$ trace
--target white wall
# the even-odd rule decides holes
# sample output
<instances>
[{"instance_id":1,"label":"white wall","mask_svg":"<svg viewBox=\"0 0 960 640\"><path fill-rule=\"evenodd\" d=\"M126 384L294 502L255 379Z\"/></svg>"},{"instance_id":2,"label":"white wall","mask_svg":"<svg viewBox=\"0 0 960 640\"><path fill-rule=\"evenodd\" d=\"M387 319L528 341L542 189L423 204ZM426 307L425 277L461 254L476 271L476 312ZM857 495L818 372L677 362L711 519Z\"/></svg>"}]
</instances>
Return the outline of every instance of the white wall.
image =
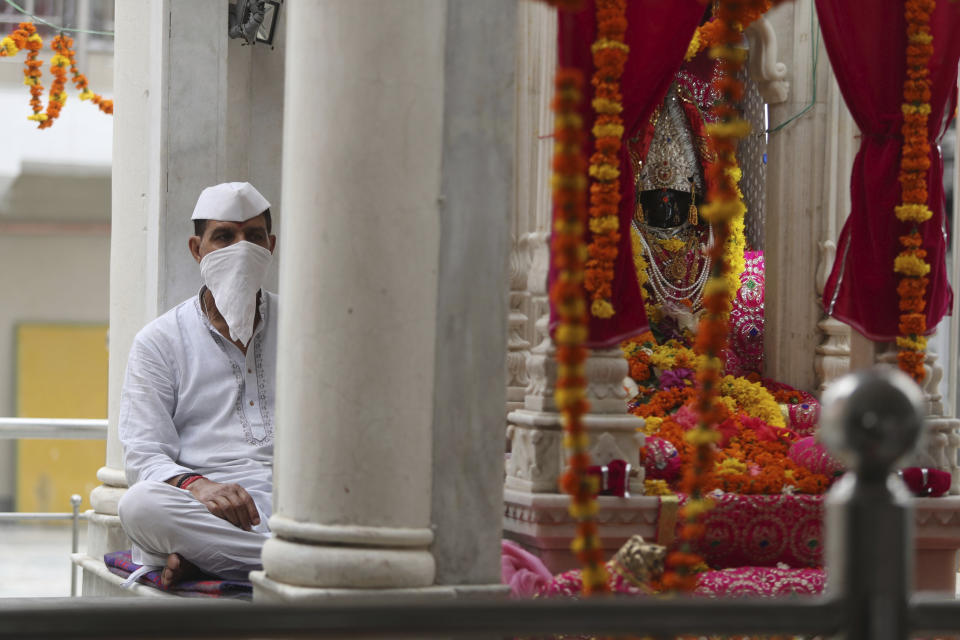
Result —
<instances>
[{"instance_id":1,"label":"white wall","mask_svg":"<svg viewBox=\"0 0 960 640\"><path fill-rule=\"evenodd\" d=\"M107 323L108 313L109 237L105 234L86 236L44 235L16 235L8 232L0 235L0 348L0 415L13 416L15 411L15 326L22 322ZM0 510L9 510L13 501L15 471L13 442L0 440Z\"/></svg>"}]
</instances>

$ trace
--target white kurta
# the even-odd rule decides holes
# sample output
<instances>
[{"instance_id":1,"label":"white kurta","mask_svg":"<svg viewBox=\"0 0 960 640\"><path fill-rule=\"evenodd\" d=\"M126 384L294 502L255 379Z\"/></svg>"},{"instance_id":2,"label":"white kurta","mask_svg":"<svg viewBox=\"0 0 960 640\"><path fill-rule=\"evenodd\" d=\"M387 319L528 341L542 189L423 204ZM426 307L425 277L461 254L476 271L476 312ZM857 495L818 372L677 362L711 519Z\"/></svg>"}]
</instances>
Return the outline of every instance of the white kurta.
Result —
<instances>
[{"instance_id":1,"label":"white kurta","mask_svg":"<svg viewBox=\"0 0 960 640\"><path fill-rule=\"evenodd\" d=\"M273 428L277 335L276 321L277 295L263 291L260 307L261 317L245 355L214 328L201 309L199 296L185 301L144 327L137 335L132 346L121 396L118 430L124 450L124 462L128 482L166 479L188 472L200 473L217 482L237 483L249 491L272 493Z\"/></svg>"},{"instance_id":2,"label":"white kurta","mask_svg":"<svg viewBox=\"0 0 960 640\"><path fill-rule=\"evenodd\" d=\"M277 333L277 295L263 291L259 308L261 317L245 355L214 328L201 308L200 296L187 300L147 325L137 335L132 346L121 395L118 431L123 446L126 475L131 487L120 504L121 521L134 543L134 561L144 564L162 564L167 553L179 552L206 571L227 577L241 576L259 562L259 549L268 534L267 521L272 512L272 474ZM159 484L172 477L189 472L199 473L216 482L238 484L249 492L260 513L261 523L247 533L211 514L186 491ZM158 529L159 523L172 522L169 531ZM234 563L240 572L224 569ZM215 549L216 557L206 558Z\"/></svg>"}]
</instances>

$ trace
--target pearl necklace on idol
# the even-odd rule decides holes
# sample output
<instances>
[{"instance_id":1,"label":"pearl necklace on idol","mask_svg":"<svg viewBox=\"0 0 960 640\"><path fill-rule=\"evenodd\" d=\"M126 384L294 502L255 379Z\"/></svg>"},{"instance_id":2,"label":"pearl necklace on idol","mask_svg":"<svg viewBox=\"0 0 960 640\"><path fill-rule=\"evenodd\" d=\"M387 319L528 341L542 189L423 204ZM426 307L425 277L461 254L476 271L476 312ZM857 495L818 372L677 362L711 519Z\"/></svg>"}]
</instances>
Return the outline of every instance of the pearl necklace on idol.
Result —
<instances>
[{"instance_id":1,"label":"pearl necklace on idol","mask_svg":"<svg viewBox=\"0 0 960 640\"><path fill-rule=\"evenodd\" d=\"M680 303L688 299L695 311L702 303L703 291L710 272L711 260L708 256L702 264L701 270L691 285L684 287L679 287L670 282L668 278L664 276L654 258L653 253L642 230L636 220L632 220L632 224L640 239L645 254L647 258L649 281L655 296L660 304L664 306L667 302ZM708 245L713 244L713 232L711 226Z\"/></svg>"}]
</instances>

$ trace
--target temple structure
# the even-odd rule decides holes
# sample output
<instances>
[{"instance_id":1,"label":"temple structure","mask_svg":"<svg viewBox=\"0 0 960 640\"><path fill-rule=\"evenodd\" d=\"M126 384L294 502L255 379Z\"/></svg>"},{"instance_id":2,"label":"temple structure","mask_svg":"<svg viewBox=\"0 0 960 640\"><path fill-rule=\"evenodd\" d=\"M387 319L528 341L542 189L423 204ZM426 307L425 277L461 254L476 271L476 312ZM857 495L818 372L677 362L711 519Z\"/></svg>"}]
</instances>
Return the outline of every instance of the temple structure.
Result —
<instances>
[{"instance_id":1,"label":"temple structure","mask_svg":"<svg viewBox=\"0 0 960 640\"><path fill-rule=\"evenodd\" d=\"M114 162L110 278L110 427L106 461L97 474L87 551L73 560L84 569L84 595L140 595L148 590L122 591L102 561L104 554L130 547L117 517L117 504L126 489L116 425L120 384L132 338L148 321L199 290L198 271L187 253L188 215L202 187L227 180L250 180L273 202L280 269L272 278L283 300L279 352L273 536L263 549L264 570L253 574L254 600L308 602L346 595L428 594L454 598L500 591L501 537L513 538L533 550L556 572L576 566L569 549L575 526L557 482L565 467L561 419L554 397L557 373L548 325L547 281L550 231L551 100L557 56L557 11L536 0L359 1L291 2L283 6L274 47L242 45L226 36L226 1L154 0L116 6ZM891 360L890 345L871 342L823 313L820 297L835 256L837 236L850 206L848 185L859 134L820 46L812 0L781 4L748 28L749 82L756 109L772 125L803 114L769 137L741 184L766 213L752 224L765 258L764 376L816 394L845 372ZM628 496L600 496L600 534L610 555L634 533L654 540L664 534L660 496L645 495L639 418L627 412L627 361L616 347L594 351L587 363L590 453L597 465L621 459L640 472L627 479ZM958 421L940 393L941 365L933 351L927 357L930 443L918 465L953 473L950 496L927 500L918 511L922 573L936 576L929 586L951 590L960 531L960 476L957 472Z\"/></svg>"}]
</instances>

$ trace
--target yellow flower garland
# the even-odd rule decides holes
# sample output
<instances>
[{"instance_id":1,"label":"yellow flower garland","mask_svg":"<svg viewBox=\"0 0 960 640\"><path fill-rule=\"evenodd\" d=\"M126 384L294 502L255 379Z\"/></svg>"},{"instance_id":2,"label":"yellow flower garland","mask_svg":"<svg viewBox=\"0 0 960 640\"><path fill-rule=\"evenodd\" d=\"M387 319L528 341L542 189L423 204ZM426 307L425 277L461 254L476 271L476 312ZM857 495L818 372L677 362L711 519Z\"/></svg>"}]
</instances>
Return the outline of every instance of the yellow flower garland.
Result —
<instances>
[{"instance_id":1,"label":"yellow flower garland","mask_svg":"<svg viewBox=\"0 0 960 640\"><path fill-rule=\"evenodd\" d=\"M736 401L738 409L753 417L758 418L772 426L784 428L786 424L778 403L773 396L758 382L751 382L745 378L728 375L722 378L719 385L719 393Z\"/></svg>"}]
</instances>

